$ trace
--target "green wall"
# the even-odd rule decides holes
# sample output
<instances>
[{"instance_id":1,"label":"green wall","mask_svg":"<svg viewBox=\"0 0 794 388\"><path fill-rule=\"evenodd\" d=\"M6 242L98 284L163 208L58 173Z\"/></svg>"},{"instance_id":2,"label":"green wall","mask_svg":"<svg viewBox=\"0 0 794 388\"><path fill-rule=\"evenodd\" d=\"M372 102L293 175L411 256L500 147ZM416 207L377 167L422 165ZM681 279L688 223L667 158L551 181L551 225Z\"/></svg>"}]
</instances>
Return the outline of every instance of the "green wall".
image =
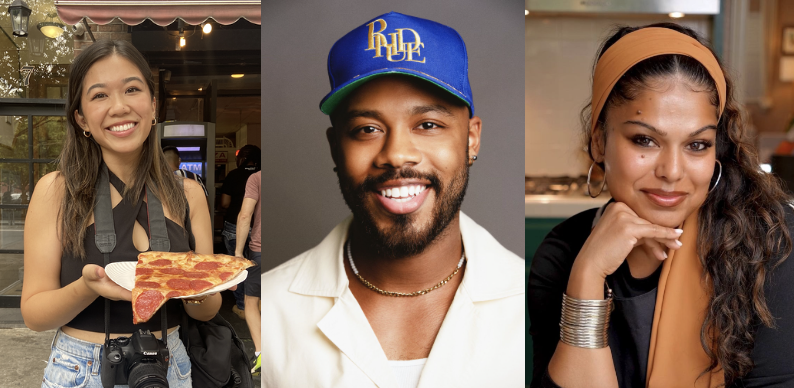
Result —
<instances>
[{"instance_id":1,"label":"green wall","mask_svg":"<svg viewBox=\"0 0 794 388\"><path fill-rule=\"evenodd\" d=\"M528 278L532 259L536 250L550 230L563 221L563 218L525 218L525 253L526 261L525 278ZM532 365L533 361L532 352L532 340L529 331L530 323L527 309L525 307L526 321L526 385L529 386L533 370Z\"/></svg>"}]
</instances>

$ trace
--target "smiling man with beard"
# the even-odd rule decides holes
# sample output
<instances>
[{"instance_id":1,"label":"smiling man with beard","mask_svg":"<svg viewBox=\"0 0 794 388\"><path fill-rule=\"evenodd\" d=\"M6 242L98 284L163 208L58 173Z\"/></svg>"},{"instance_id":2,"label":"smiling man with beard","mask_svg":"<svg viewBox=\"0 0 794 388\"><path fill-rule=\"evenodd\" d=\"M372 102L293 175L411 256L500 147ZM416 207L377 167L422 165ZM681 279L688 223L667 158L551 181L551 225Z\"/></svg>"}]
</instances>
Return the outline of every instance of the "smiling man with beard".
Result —
<instances>
[{"instance_id":1,"label":"smiling man with beard","mask_svg":"<svg viewBox=\"0 0 794 388\"><path fill-rule=\"evenodd\" d=\"M465 44L455 30L435 22L393 12L376 17L342 37L332 48L327 62L332 91L321 102L321 111L330 115L332 126L326 133L343 197L354 215L341 223L316 247L263 275L262 308L263 329L262 378L265 387L524 387L524 261L500 245L488 232L460 211L471 167L480 149L481 119L474 115Z\"/></svg>"}]
</instances>

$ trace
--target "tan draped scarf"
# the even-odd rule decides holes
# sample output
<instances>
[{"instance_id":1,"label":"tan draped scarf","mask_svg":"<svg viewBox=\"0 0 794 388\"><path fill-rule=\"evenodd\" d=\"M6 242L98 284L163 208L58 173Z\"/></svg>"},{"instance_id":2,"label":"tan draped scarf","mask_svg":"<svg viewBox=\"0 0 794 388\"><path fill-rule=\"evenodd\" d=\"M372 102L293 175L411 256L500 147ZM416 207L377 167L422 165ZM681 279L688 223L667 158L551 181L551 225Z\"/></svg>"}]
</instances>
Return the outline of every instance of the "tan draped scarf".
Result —
<instances>
[{"instance_id":1,"label":"tan draped scarf","mask_svg":"<svg viewBox=\"0 0 794 388\"><path fill-rule=\"evenodd\" d=\"M658 287L648 360L646 387L651 388L672 388L679 387L712 388L723 383L724 377L720 368L716 373L701 374L711 362L701 345L700 334L711 291L710 285L705 281L704 270L697 254L698 212L694 211L685 221L683 227L684 231L680 239L683 245L680 249L668 253L668 258L664 261ZM691 37L670 29L658 27L650 27L637 30L622 37L603 54L596 65L593 81L592 112L592 131L596 128L597 120L613 87L630 68L645 59L659 55L678 54L694 58L704 66L714 80L718 91L720 116L725 108L726 82L719 63L710 50Z\"/></svg>"},{"instance_id":2,"label":"tan draped scarf","mask_svg":"<svg viewBox=\"0 0 794 388\"><path fill-rule=\"evenodd\" d=\"M668 257L663 263L658 286L651 337L646 379L646 388L672 388L676 387L699 388L713 388L723 383L724 377L721 369L711 373L701 374L711 363L701 344L700 334L711 292L711 286L703 275L704 270L697 254L698 218L698 210L687 217L682 227L684 231L680 239L683 245L677 250L669 250Z\"/></svg>"}]
</instances>

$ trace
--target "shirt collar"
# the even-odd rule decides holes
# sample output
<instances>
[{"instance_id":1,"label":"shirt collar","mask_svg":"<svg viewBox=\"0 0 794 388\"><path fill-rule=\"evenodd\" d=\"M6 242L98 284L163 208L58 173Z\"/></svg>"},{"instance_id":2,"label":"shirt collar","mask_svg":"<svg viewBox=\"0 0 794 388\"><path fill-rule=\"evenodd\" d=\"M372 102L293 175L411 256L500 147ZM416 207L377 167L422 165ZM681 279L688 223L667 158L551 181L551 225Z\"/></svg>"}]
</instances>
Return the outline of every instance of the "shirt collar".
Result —
<instances>
[{"instance_id":1,"label":"shirt collar","mask_svg":"<svg viewBox=\"0 0 794 388\"><path fill-rule=\"evenodd\" d=\"M460 228L467 259L466 269L461 285L474 302L493 300L523 293L524 289L523 277L509 276L515 271L516 265L515 260L522 260L502 246L483 228L462 212L460 212ZM348 287L349 283L344 269L343 258L344 245L352 218L351 215L334 228L329 235L325 237L319 245L307 252L295 278L289 288L290 292L307 295L339 298Z\"/></svg>"}]
</instances>

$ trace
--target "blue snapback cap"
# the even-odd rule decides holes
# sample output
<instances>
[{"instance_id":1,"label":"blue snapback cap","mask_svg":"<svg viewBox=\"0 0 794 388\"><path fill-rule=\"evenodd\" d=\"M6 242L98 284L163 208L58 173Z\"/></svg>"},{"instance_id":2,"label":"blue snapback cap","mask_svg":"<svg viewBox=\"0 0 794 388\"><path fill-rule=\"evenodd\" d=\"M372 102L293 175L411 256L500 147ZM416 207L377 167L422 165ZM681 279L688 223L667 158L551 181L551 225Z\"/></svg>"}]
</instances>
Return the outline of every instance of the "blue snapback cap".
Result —
<instances>
[{"instance_id":1,"label":"blue snapback cap","mask_svg":"<svg viewBox=\"0 0 794 388\"><path fill-rule=\"evenodd\" d=\"M468 60L465 44L460 36L454 29L436 22L390 11L373 19L351 31L336 42L331 49L328 58L328 73L332 91L323 98L320 104L321 111L326 114L331 114L342 100L356 88L376 77L391 74L402 74L416 77L432 83L463 101L469 107L471 117L474 111L472 93L468 78Z\"/></svg>"}]
</instances>

